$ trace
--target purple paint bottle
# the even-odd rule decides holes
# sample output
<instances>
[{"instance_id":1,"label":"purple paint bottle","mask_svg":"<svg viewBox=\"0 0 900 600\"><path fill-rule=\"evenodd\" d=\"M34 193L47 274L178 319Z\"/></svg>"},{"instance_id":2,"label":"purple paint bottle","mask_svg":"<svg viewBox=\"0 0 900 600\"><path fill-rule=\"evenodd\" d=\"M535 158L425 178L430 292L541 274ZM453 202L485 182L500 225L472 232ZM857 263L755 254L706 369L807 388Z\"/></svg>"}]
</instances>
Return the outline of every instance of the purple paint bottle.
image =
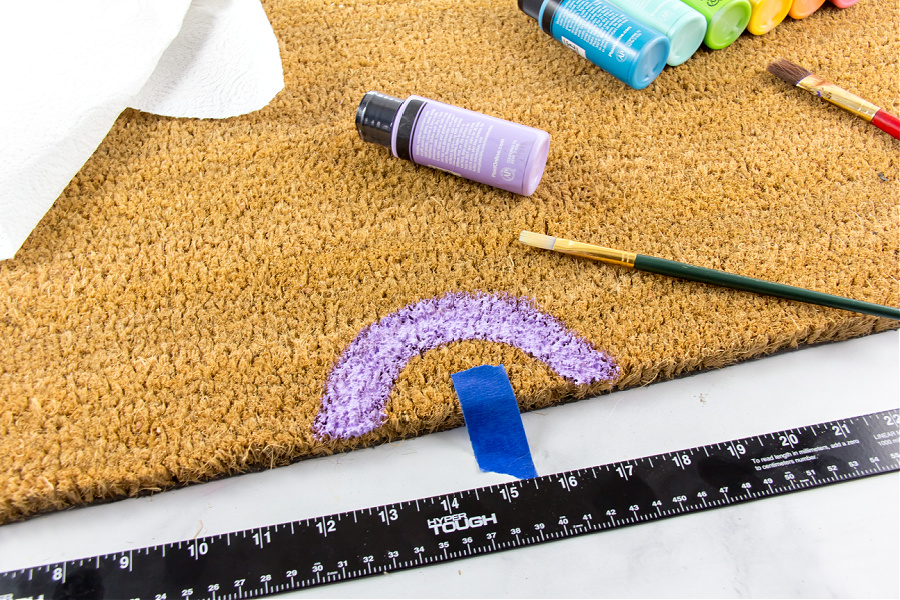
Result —
<instances>
[{"instance_id":1,"label":"purple paint bottle","mask_svg":"<svg viewBox=\"0 0 900 600\"><path fill-rule=\"evenodd\" d=\"M550 137L545 131L496 118L418 96L411 96L404 101L372 90L364 96L357 110L356 121L357 130L364 141L381 145L390 149L394 156L422 165L433 167L468 179L526 196L533 194L542 176L548 156Z\"/></svg>"}]
</instances>

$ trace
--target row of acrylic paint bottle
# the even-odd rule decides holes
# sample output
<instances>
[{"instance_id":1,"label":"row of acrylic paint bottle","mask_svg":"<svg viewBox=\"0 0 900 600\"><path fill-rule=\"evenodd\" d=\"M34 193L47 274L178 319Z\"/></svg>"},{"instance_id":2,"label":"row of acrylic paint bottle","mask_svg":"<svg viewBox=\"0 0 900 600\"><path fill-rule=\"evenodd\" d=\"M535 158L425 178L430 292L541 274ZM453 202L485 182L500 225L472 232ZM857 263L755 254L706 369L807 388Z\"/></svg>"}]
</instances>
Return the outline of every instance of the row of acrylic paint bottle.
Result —
<instances>
[{"instance_id":1,"label":"row of acrylic paint bottle","mask_svg":"<svg viewBox=\"0 0 900 600\"><path fill-rule=\"evenodd\" d=\"M667 64L676 65L688 59L703 42L713 50L731 44L746 28L755 34L762 34L774 27L795 7L799 18L815 11L826 0L612 0L616 5L606 0L518 0L519 8L538 22L543 30L579 54L634 88L640 89L650 84ZM529 197L534 192L543 174L549 150L550 136L545 131L488 116L418 96L411 96L404 100L373 91L366 94L357 109L356 126L362 140L389 148L394 156ZM840 7L850 6L859 0L830 0ZM635 16L651 22L658 30L643 24Z\"/></svg>"},{"instance_id":2,"label":"row of acrylic paint bottle","mask_svg":"<svg viewBox=\"0 0 900 600\"><path fill-rule=\"evenodd\" d=\"M795 19L805 18L817 10L826 0L518 0L519 9L536 20L543 31L633 88L642 90L656 78L666 65L678 66L693 55L702 43L714 51L729 46L746 30L756 35L761 35L773 29L789 15ZM843 8L854 4L859 0L830 0L836 5Z\"/></svg>"}]
</instances>

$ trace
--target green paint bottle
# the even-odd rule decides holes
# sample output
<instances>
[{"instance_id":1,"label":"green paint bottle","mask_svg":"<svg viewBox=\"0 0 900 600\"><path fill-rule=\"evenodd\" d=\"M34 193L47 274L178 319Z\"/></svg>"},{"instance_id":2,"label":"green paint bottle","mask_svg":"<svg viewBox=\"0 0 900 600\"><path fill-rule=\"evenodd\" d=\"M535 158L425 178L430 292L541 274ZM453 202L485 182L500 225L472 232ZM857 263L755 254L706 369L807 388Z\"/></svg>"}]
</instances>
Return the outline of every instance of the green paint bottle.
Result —
<instances>
[{"instance_id":1,"label":"green paint bottle","mask_svg":"<svg viewBox=\"0 0 900 600\"><path fill-rule=\"evenodd\" d=\"M699 12L706 18L708 25L704 41L705 45L711 49L720 49L729 46L741 35L746 28L751 18L752 8L748 0L681 0L686 4Z\"/></svg>"}]
</instances>

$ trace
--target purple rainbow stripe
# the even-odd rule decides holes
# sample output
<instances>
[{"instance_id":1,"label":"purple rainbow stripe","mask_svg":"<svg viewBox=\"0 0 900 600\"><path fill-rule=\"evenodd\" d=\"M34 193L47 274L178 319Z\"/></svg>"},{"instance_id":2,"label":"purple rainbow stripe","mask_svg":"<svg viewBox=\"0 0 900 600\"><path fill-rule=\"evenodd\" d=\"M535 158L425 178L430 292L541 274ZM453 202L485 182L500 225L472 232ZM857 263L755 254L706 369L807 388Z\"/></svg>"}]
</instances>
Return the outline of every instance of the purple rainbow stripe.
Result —
<instances>
[{"instance_id":1,"label":"purple rainbow stripe","mask_svg":"<svg viewBox=\"0 0 900 600\"><path fill-rule=\"evenodd\" d=\"M441 297L424 300L393 313L363 329L343 353L327 379L321 409L313 425L316 436L349 439L373 431L386 420L385 407L397 378L410 359L428 350L457 341L483 340L511 345L542 361L558 374L579 384L616 380L620 371L613 359L592 347L585 339L565 328L559 320L538 310L531 299L479 292L475 293L449 293Z\"/></svg>"}]
</instances>

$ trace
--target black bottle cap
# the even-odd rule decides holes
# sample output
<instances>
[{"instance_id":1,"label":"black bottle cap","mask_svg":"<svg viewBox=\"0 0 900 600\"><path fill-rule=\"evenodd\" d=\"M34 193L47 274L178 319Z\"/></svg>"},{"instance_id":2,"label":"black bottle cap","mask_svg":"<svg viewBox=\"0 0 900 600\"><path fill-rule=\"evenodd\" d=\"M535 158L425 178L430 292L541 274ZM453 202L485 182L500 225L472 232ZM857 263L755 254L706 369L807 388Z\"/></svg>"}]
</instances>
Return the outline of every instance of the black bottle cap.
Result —
<instances>
[{"instance_id":1,"label":"black bottle cap","mask_svg":"<svg viewBox=\"0 0 900 600\"><path fill-rule=\"evenodd\" d=\"M378 144L391 149L392 129L397 113L403 102L402 100L374 91L369 91L360 102L356 116L356 126L361 139L366 142Z\"/></svg>"},{"instance_id":2,"label":"black bottle cap","mask_svg":"<svg viewBox=\"0 0 900 600\"><path fill-rule=\"evenodd\" d=\"M518 0L518 8L527 15L537 20L544 0Z\"/></svg>"}]
</instances>

